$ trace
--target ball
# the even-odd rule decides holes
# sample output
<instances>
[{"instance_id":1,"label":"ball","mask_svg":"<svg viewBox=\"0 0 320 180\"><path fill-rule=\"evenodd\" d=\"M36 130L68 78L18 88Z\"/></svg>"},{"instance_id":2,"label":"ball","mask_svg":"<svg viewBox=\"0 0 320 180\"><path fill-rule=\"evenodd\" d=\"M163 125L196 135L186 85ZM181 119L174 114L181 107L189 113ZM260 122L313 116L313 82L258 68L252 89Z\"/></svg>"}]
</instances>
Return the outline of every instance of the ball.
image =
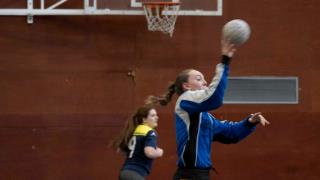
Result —
<instances>
[{"instance_id":1,"label":"ball","mask_svg":"<svg viewBox=\"0 0 320 180\"><path fill-rule=\"evenodd\" d=\"M223 38L230 41L231 43L236 45L237 46L241 45L247 41L249 39L251 31L249 26L248 23L243 20L239 19L235 19L230 21L225 24L222 31L223 34Z\"/></svg>"}]
</instances>

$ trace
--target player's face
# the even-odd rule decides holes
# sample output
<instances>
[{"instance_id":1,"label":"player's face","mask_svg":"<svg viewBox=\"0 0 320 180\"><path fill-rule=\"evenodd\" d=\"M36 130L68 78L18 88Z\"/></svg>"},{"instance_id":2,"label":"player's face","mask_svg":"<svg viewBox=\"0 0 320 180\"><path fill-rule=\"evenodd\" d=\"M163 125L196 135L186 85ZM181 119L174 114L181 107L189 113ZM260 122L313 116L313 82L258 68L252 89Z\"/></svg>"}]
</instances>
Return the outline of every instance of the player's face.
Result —
<instances>
[{"instance_id":1,"label":"player's face","mask_svg":"<svg viewBox=\"0 0 320 180\"><path fill-rule=\"evenodd\" d=\"M157 124L159 118L155 109L151 109L149 112L148 116L147 117L143 119L145 125L150 126L148 127L154 128L158 126L158 122Z\"/></svg>"},{"instance_id":2,"label":"player's face","mask_svg":"<svg viewBox=\"0 0 320 180\"><path fill-rule=\"evenodd\" d=\"M189 73L188 83L184 83L184 89L189 90L199 90L206 89L207 87L207 83L204 78L203 74L200 72L195 70L191 70Z\"/></svg>"}]
</instances>

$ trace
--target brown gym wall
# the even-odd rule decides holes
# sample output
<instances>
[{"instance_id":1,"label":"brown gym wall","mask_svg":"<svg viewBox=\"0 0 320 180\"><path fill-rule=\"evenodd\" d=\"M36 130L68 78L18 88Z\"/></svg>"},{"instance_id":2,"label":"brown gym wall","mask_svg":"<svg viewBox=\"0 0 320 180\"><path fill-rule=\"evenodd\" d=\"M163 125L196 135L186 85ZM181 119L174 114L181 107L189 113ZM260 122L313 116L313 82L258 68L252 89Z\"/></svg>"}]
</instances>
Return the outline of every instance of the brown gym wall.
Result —
<instances>
[{"instance_id":1,"label":"brown gym wall","mask_svg":"<svg viewBox=\"0 0 320 180\"><path fill-rule=\"evenodd\" d=\"M176 26L173 38L159 33L147 31L145 18L141 16L49 16L35 17L33 25L27 25L25 17L0 17L0 175L0 179L29 180L89 180L116 179L123 160L122 155L109 148L108 144L120 131L126 118L141 104L147 95L163 93L169 81L174 80L177 73L186 68L195 68L204 73L208 81L214 73L215 65L220 61L220 31L223 24L232 19L239 18L244 19L251 25L252 35L249 41L238 50L231 65L231 76L297 76L299 80L299 104L265 105L225 105L212 113L218 118L238 121L253 112L261 111L272 124L266 128L258 127L256 132L240 143L235 145L214 144L212 155L214 165L219 173L213 179L226 180L239 179L270 180L268 179L316 180L320 178L319 152L320 142L320 87L318 78L320 74L319 55L319 0L299 1L250 1L246 0L236 1L224 0L224 14L220 17L179 17ZM174 100L168 107L158 109L160 118L158 130L160 146L165 150L164 157L155 161L150 179L171 179L176 167L175 136L173 113ZM24 2L15 2L8 0L2 0L0 7L24 7ZM73 6L71 1L64 6ZM127 76L134 71L135 76Z\"/></svg>"}]
</instances>

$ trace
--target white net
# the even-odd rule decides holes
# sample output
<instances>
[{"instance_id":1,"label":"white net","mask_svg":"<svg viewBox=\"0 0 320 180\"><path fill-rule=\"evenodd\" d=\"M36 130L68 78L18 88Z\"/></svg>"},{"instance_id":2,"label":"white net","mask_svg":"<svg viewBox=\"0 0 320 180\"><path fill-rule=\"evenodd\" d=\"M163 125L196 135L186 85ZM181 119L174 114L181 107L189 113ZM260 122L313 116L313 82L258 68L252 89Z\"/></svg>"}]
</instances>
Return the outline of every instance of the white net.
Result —
<instances>
[{"instance_id":1,"label":"white net","mask_svg":"<svg viewBox=\"0 0 320 180\"><path fill-rule=\"evenodd\" d=\"M180 3L155 3L151 4L152 3L146 3L143 5L148 25L148 30L153 31L160 31L166 34L169 34L171 38L172 36L174 31L175 25L176 19L177 21L178 12L180 7Z\"/></svg>"}]
</instances>

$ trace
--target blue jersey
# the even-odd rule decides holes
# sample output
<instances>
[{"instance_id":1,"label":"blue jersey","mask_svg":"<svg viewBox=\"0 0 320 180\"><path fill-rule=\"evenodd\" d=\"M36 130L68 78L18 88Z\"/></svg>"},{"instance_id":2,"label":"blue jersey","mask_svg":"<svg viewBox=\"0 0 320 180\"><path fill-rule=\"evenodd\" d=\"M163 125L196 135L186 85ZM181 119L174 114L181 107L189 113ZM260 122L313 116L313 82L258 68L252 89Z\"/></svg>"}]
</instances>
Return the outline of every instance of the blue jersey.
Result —
<instances>
[{"instance_id":1,"label":"blue jersey","mask_svg":"<svg viewBox=\"0 0 320 180\"><path fill-rule=\"evenodd\" d=\"M222 106L225 89L227 85L228 70L228 65L222 64L223 63L217 65L216 70L216 74L213 78L207 89L203 90L185 91L178 99L175 108L176 130L176 135L178 159L178 167L208 169L212 167L211 156L211 143L214 141L218 141L224 143L236 143L248 135L254 130L255 126L246 119L239 122L231 122L218 120L206 111L215 109Z\"/></svg>"},{"instance_id":2,"label":"blue jersey","mask_svg":"<svg viewBox=\"0 0 320 180\"><path fill-rule=\"evenodd\" d=\"M133 135L128 144L127 157L122 169L123 170L127 169L135 171L144 177L148 175L150 172L153 160L147 157L144 152L144 147L148 146L156 148L157 146L156 147L157 141L156 143L157 136L155 130L154 130L148 126L144 125L139 125L135 130Z\"/></svg>"}]
</instances>

